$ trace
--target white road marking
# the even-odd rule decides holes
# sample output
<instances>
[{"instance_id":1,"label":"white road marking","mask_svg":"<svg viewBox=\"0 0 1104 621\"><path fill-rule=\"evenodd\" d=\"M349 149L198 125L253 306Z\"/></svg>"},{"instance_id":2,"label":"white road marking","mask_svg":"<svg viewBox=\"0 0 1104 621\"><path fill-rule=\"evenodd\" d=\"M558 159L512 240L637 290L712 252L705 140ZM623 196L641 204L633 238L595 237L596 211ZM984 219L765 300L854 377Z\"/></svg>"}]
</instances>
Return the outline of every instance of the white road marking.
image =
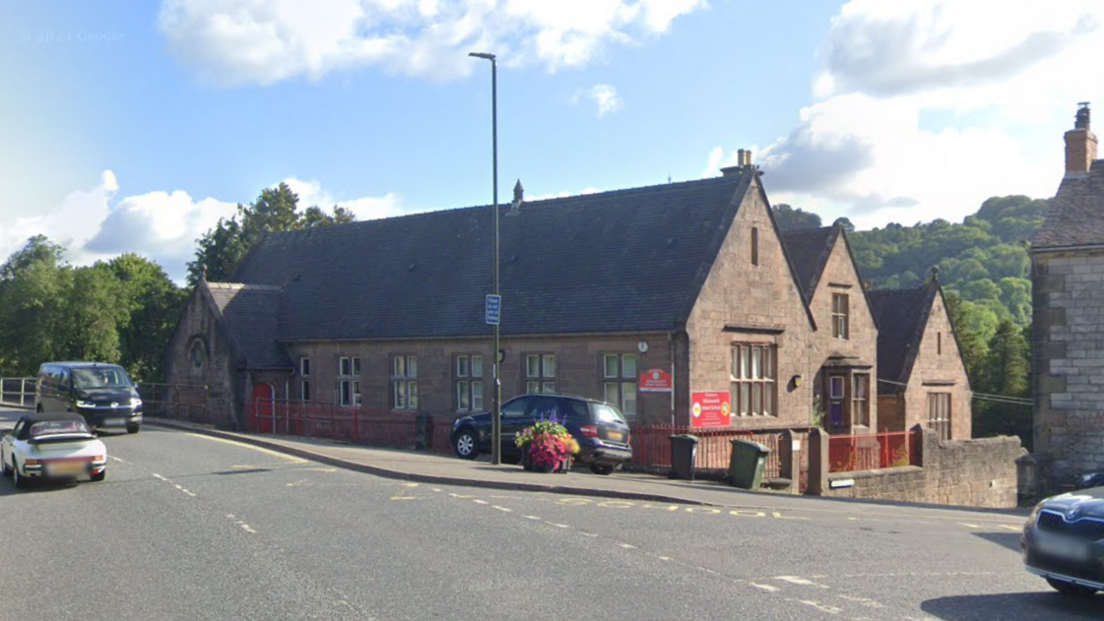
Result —
<instances>
[{"instance_id":1,"label":"white road marking","mask_svg":"<svg viewBox=\"0 0 1104 621\"><path fill-rule=\"evenodd\" d=\"M584 536L595 538L599 536L599 535L595 533L582 532L580 533Z\"/></svg>"},{"instance_id":2,"label":"white road marking","mask_svg":"<svg viewBox=\"0 0 1104 621\"><path fill-rule=\"evenodd\" d=\"M761 584L749 581L748 584L753 587L766 591L771 592L776 592L780 590L779 588L771 585Z\"/></svg>"},{"instance_id":3,"label":"white road marking","mask_svg":"<svg viewBox=\"0 0 1104 621\"><path fill-rule=\"evenodd\" d=\"M194 433L187 432L187 435L212 441L233 445L238 447L252 450L276 457L295 463L307 463L308 460L282 453L262 447L252 445L237 441Z\"/></svg>"},{"instance_id":4,"label":"white road marking","mask_svg":"<svg viewBox=\"0 0 1104 621\"><path fill-rule=\"evenodd\" d=\"M411 496L394 496L389 499L393 500L415 500L418 498Z\"/></svg>"},{"instance_id":5,"label":"white road marking","mask_svg":"<svg viewBox=\"0 0 1104 621\"><path fill-rule=\"evenodd\" d=\"M633 545L626 543L619 543L620 547L627 549L634 549L637 547Z\"/></svg>"},{"instance_id":6,"label":"white road marking","mask_svg":"<svg viewBox=\"0 0 1104 621\"><path fill-rule=\"evenodd\" d=\"M970 523L959 522L960 525L970 528L979 528L979 525Z\"/></svg>"},{"instance_id":7,"label":"white road marking","mask_svg":"<svg viewBox=\"0 0 1104 621\"><path fill-rule=\"evenodd\" d=\"M441 492L444 491L440 488L432 488L432 491L437 492Z\"/></svg>"},{"instance_id":8,"label":"white road marking","mask_svg":"<svg viewBox=\"0 0 1104 621\"><path fill-rule=\"evenodd\" d=\"M488 504L488 502L487 501L478 499L474 499L473 502L484 505Z\"/></svg>"},{"instance_id":9,"label":"white road marking","mask_svg":"<svg viewBox=\"0 0 1104 621\"><path fill-rule=\"evenodd\" d=\"M816 583L811 580L797 576L776 576L775 579L798 585L807 586L812 586L825 589L830 587Z\"/></svg>"},{"instance_id":10,"label":"white road marking","mask_svg":"<svg viewBox=\"0 0 1104 621\"><path fill-rule=\"evenodd\" d=\"M670 561L674 560L670 557L664 556L662 556L657 557L661 560L666 561Z\"/></svg>"},{"instance_id":11,"label":"white road marking","mask_svg":"<svg viewBox=\"0 0 1104 621\"><path fill-rule=\"evenodd\" d=\"M1000 524L998 527L1003 529L1012 531L1019 532L1023 530L1023 526L1016 526L1004 524Z\"/></svg>"},{"instance_id":12,"label":"white road marking","mask_svg":"<svg viewBox=\"0 0 1104 621\"><path fill-rule=\"evenodd\" d=\"M839 598L849 601L855 602L867 607L874 608L885 608L885 605L869 598L847 595L843 594L839 594Z\"/></svg>"},{"instance_id":13,"label":"white road marking","mask_svg":"<svg viewBox=\"0 0 1104 621\"><path fill-rule=\"evenodd\" d=\"M232 514L228 514L226 517L228 518L241 528L247 532L252 534L256 534L258 532L249 525L243 521L238 519Z\"/></svg>"},{"instance_id":14,"label":"white road marking","mask_svg":"<svg viewBox=\"0 0 1104 621\"><path fill-rule=\"evenodd\" d=\"M800 603L810 606L827 613L832 614L838 614L842 612L842 609L831 606L814 601L806 600L796 600Z\"/></svg>"},{"instance_id":15,"label":"white road marking","mask_svg":"<svg viewBox=\"0 0 1104 621\"><path fill-rule=\"evenodd\" d=\"M533 520L537 520L538 521L542 519L538 516L528 515L526 515L522 517L524 517L527 519Z\"/></svg>"},{"instance_id":16,"label":"white road marking","mask_svg":"<svg viewBox=\"0 0 1104 621\"><path fill-rule=\"evenodd\" d=\"M405 483L404 486L407 487L417 487L420 485L417 483Z\"/></svg>"},{"instance_id":17,"label":"white road marking","mask_svg":"<svg viewBox=\"0 0 1104 621\"><path fill-rule=\"evenodd\" d=\"M152 473L152 476L166 482L169 481L167 478L161 475L156 473Z\"/></svg>"},{"instance_id":18,"label":"white road marking","mask_svg":"<svg viewBox=\"0 0 1104 621\"><path fill-rule=\"evenodd\" d=\"M109 456L111 459L120 463L126 464L130 464L131 463L120 458L113 456Z\"/></svg>"},{"instance_id":19,"label":"white road marking","mask_svg":"<svg viewBox=\"0 0 1104 621\"><path fill-rule=\"evenodd\" d=\"M512 509L500 506L491 506L495 509L504 512L513 512L513 510Z\"/></svg>"},{"instance_id":20,"label":"white road marking","mask_svg":"<svg viewBox=\"0 0 1104 621\"><path fill-rule=\"evenodd\" d=\"M570 526L566 524L563 524L546 521L545 523L559 528L570 528Z\"/></svg>"}]
</instances>

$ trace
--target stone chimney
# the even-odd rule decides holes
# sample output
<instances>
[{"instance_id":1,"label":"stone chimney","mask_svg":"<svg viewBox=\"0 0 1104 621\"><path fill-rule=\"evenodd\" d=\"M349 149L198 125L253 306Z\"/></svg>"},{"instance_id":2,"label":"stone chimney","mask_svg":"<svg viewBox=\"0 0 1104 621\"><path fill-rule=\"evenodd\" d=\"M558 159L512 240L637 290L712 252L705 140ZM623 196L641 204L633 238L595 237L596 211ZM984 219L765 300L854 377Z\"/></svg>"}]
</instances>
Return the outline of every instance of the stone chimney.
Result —
<instances>
[{"instance_id":1,"label":"stone chimney","mask_svg":"<svg viewBox=\"0 0 1104 621\"><path fill-rule=\"evenodd\" d=\"M1075 128L1065 133L1066 177L1086 176L1097 156L1097 138L1090 130L1090 111L1088 102L1081 102L1076 115Z\"/></svg>"},{"instance_id":2,"label":"stone chimney","mask_svg":"<svg viewBox=\"0 0 1104 621\"><path fill-rule=\"evenodd\" d=\"M752 169L752 153L750 150L740 149L737 152L737 164L734 166L725 167L721 169L722 175L726 177L739 175L743 171Z\"/></svg>"}]
</instances>

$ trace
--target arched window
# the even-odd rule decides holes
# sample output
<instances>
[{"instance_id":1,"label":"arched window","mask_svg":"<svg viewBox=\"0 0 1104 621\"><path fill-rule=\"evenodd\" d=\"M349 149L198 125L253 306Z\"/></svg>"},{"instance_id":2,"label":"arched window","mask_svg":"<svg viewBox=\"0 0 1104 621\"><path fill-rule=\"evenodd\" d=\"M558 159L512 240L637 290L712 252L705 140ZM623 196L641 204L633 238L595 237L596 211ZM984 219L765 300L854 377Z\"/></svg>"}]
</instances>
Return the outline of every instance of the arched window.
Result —
<instances>
[{"instance_id":1,"label":"arched window","mask_svg":"<svg viewBox=\"0 0 1104 621\"><path fill-rule=\"evenodd\" d=\"M208 357L206 345L203 339L198 337L193 339L189 351L189 358L194 369L202 369L207 361Z\"/></svg>"}]
</instances>

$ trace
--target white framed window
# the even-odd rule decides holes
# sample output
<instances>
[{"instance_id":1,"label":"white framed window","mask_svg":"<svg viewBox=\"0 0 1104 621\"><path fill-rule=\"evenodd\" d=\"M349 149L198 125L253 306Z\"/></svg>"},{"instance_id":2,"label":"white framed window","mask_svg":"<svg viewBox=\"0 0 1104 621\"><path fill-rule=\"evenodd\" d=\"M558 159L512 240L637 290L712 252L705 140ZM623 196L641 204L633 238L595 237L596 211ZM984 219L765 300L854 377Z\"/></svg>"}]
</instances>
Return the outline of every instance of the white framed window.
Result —
<instances>
[{"instance_id":1,"label":"white framed window","mask_svg":"<svg viewBox=\"0 0 1104 621\"><path fill-rule=\"evenodd\" d=\"M637 354L618 354L614 353L603 355L603 397L606 402L616 405L627 418L633 418L637 415L638 359Z\"/></svg>"},{"instance_id":2,"label":"white framed window","mask_svg":"<svg viewBox=\"0 0 1104 621\"><path fill-rule=\"evenodd\" d=\"M392 391L392 405L393 409L412 410L417 410L418 404L417 357L410 355L394 355L392 359L392 373L391 377Z\"/></svg>"},{"instance_id":3,"label":"white framed window","mask_svg":"<svg viewBox=\"0 0 1104 621\"><path fill-rule=\"evenodd\" d=\"M341 356L338 360L338 397L339 405L343 407L360 407L361 401L360 381L354 378L360 376L361 364L360 357Z\"/></svg>"},{"instance_id":4,"label":"white framed window","mask_svg":"<svg viewBox=\"0 0 1104 621\"><path fill-rule=\"evenodd\" d=\"M310 401L311 397L311 385L310 380L305 379L300 382L300 401Z\"/></svg>"},{"instance_id":5,"label":"white framed window","mask_svg":"<svg viewBox=\"0 0 1104 621\"><path fill-rule=\"evenodd\" d=\"M852 418L853 424L870 427L869 390L870 378L869 374L854 374L852 377L852 387L851 402Z\"/></svg>"},{"instance_id":6,"label":"white framed window","mask_svg":"<svg viewBox=\"0 0 1104 621\"><path fill-rule=\"evenodd\" d=\"M471 354L456 355L454 371L454 378L456 405L456 412L476 412L484 410L483 356Z\"/></svg>"},{"instance_id":7,"label":"white framed window","mask_svg":"<svg viewBox=\"0 0 1104 621\"><path fill-rule=\"evenodd\" d=\"M950 440L951 414L951 393L928 393L928 421L927 426L936 432L941 440Z\"/></svg>"},{"instance_id":8,"label":"white framed window","mask_svg":"<svg viewBox=\"0 0 1104 621\"><path fill-rule=\"evenodd\" d=\"M845 340L849 340L849 298L848 294L832 293L832 323L833 337L838 339Z\"/></svg>"},{"instance_id":9,"label":"white framed window","mask_svg":"<svg viewBox=\"0 0 1104 621\"><path fill-rule=\"evenodd\" d=\"M310 377L310 365L311 361L309 357L299 357L299 373L301 377Z\"/></svg>"},{"instance_id":10,"label":"white framed window","mask_svg":"<svg viewBox=\"0 0 1104 621\"><path fill-rule=\"evenodd\" d=\"M732 362L730 376L730 390L734 413L739 416L776 416L775 406L776 398L776 346L768 344L739 343L732 346Z\"/></svg>"},{"instance_id":11,"label":"white framed window","mask_svg":"<svg viewBox=\"0 0 1104 621\"><path fill-rule=\"evenodd\" d=\"M555 354L528 354L525 358L526 370L525 368L526 388L526 393L555 393L556 359Z\"/></svg>"}]
</instances>

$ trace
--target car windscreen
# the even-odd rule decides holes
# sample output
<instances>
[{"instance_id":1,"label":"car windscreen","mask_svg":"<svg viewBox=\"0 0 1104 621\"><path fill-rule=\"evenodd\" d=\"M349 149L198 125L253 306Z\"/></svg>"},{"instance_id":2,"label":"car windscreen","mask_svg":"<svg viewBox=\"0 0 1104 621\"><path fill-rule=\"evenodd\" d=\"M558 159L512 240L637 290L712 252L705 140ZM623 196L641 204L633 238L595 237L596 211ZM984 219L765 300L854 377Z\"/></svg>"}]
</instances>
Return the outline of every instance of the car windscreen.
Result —
<instances>
[{"instance_id":1,"label":"car windscreen","mask_svg":"<svg viewBox=\"0 0 1104 621\"><path fill-rule=\"evenodd\" d=\"M74 420L60 420L58 421L41 421L32 424L29 431L30 437L35 438L47 437L53 435L82 434L91 434L91 430L84 421Z\"/></svg>"},{"instance_id":2,"label":"car windscreen","mask_svg":"<svg viewBox=\"0 0 1104 621\"><path fill-rule=\"evenodd\" d=\"M604 404L592 404L592 408L596 422L613 422L627 424L620 412L614 408Z\"/></svg>"},{"instance_id":3,"label":"car windscreen","mask_svg":"<svg viewBox=\"0 0 1104 621\"><path fill-rule=\"evenodd\" d=\"M121 367L105 367L75 368L71 371L75 387L83 389L115 388L132 386L130 378Z\"/></svg>"}]
</instances>

